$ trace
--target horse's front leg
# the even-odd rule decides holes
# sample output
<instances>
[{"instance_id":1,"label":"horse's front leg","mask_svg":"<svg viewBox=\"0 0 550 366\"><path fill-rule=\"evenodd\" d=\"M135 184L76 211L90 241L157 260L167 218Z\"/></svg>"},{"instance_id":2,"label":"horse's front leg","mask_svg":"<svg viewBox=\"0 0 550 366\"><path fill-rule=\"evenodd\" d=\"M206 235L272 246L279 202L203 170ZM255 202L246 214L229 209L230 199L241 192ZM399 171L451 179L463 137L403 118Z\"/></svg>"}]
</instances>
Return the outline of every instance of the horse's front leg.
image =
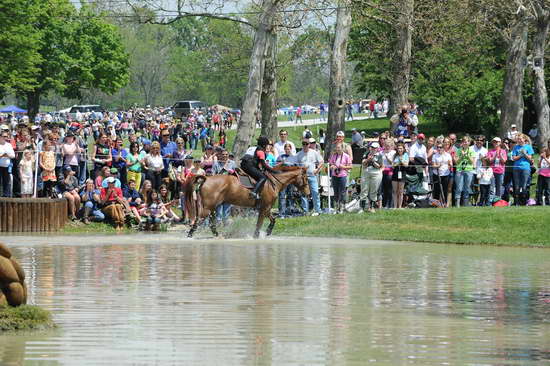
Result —
<instances>
[{"instance_id":1,"label":"horse's front leg","mask_svg":"<svg viewBox=\"0 0 550 366\"><path fill-rule=\"evenodd\" d=\"M270 223L266 231L266 236L270 236L275 225L276 221L276 220L272 213L271 214L271 210L269 210L267 214L267 216L270 220Z\"/></svg>"},{"instance_id":2,"label":"horse's front leg","mask_svg":"<svg viewBox=\"0 0 550 366\"><path fill-rule=\"evenodd\" d=\"M257 222L255 231L254 236L255 239L259 238L260 231L264 221L264 217L265 218L263 210L259 210Z\"/></svg>"}]
</instances>

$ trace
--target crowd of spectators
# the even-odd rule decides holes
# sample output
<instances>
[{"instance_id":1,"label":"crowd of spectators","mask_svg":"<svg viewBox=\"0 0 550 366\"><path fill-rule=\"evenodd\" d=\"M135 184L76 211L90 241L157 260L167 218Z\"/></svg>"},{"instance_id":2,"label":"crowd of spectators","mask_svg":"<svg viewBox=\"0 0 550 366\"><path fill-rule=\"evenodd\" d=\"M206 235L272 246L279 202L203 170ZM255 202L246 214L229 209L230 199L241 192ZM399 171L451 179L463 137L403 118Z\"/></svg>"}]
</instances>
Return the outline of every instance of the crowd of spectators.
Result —
<instances>
[{"instance_id":1,"label":"crowd of spectators","mask_svg":"<svg viewBox=\"0 0 550 366\"><path fill-rule=\"evenodd\" d=\"M34 197L67 198L69 219L85 222L109 220L118 230L127 225L139 225L147 229L157 229L162 223L185 222L187 218L182 192L189 179L195 175L233 174L240 162L226 149L226 132L239 116L211 108L205 111L195 111L179 120L163 109L146 108L119 112L100 112L78 113L74 116L40 115L32 124L28 119L9 116L0 119L0 197ZM464 136L458 139L456 134L428 137L420 133L416 106L408 106L391 118L389 129L370 138L354 129L348 143L342 130L337 133L328 159L324 161L325 137L323 131L319 131L317 140L309 128L305 126L301 141L290 141L284 129L279 131L279 139L267 147L266 158L270 165L298 165L306 167L311 197L302 197L291 185L279 194L279 217L297 214L319 215L327 211L328 204L337 212L343 212L355 194L360 205L359 212L374 212L379 209L402 208L415 202L410 187L421 187L425 193L445 207L486 206L502 201L512 205L550 204L550 144L540 147L540 154L536 160L530 137L512 128L506 137ZM358 149L366 151L360 162L360 177L352 177L354 152ZM231 206L223 203L217 210L217 220L227 221L231 214ZM539 177L535 189L530 189L536 171Z\"/></svg>"}]
</instances>

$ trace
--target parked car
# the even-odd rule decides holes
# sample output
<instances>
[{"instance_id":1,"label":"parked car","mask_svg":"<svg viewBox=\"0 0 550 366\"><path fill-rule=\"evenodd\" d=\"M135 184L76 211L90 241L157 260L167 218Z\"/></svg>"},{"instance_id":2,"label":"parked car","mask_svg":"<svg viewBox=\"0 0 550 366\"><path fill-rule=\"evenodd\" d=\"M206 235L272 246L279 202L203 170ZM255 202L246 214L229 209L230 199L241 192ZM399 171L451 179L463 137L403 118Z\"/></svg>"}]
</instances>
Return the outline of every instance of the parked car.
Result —
<instances>
[{"instance_id":1,"label":"parked car","mask_svg":"<svg viewBox=\"0 0 550 366\"><path fill-rule=\"evenodd\" d=\"M190 111L196 110L204 112L206 112L206 104L200 101L179 101L174 104L173 109L176 118L181 118L183 114L184 115L188 115L192 112Z\"/></svg>"},{"instance_id":2,"label":"parked car","mask_svg":"<svg viewBox=\"0 0 550 366\"><path fill-rule=\"evenodd\" d=\"M102 112L103 108L99 105L75 105L70 108L69 114L73 120L76 116L77 111L81 113L92 112Z\"/></svg>"}]
</instances>

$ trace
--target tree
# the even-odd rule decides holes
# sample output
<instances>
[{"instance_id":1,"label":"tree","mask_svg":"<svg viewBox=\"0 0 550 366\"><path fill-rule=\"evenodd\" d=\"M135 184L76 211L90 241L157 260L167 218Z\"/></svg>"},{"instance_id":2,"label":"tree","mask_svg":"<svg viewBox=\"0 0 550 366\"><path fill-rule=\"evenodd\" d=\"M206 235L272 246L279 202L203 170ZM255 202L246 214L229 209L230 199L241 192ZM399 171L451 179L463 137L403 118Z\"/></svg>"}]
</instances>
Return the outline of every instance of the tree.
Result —
<instances>
[{"instance_id":1,"label":"tree","mask_svg":"<svg viewBox=\"0 0 550 366\"><path fill-rule=\"evenodd\" d=\"M546 142L550 139L550 108L548 102L548 94L545 82L545 57L546 47L548 40L548 36L550 29L550 7L546 1L540 0L531 0L535 14L535 33L533 43L533 71L535 80L534 95L535 107L537 116L538 136L538 146L544 146Z\"/></svg>"},{"instance_id":2,"label":"tree","mask_svg":"<svg viewBox=\"0 0 550 366\"><path fill-rule=\"evenodd\" d=\"M327 156L331 153L332 141L335 141L336 133L340 130L345 130L344 126L345 108L346 104L345 97L345 67L347 60L347 51L348 39L351 27L352 17L350 2L346 0L341 0L338 4L337 17L330 64L329 98L328 109L327 140L325 150Z\"/></svg>"},{"instance_id":3,"label":"tree","mask_svg":"<svg viewBox=\"0 0 550 366\"><path fill-rule=\"evenodd\" d=\"M38 71L38 65L42 60L41 56L37 50L40 39L40 35L34 31L33 24L37 21L37 17L39 5L37 1L3 0L0 4L0 96L11 91L16 90L25 91L33 88L35 84L35 80L32 75Z\"/></svg>"},{"instance_id":4,"label":"tree","mask_svg":"<svg viewBox=\"0 0 550 366\"><path fill-rule=\"evenodd\" d=\"M40 101L40 97L50 91L55 91L68 97L77 98L81 97L81 88L98 88L105 92L111 93L126 83L128 76L127 71L128 65L127 56L114 26L106 23L95 16L84 7L78 13L68 0L51 0L36 7L24 11L35 11L30 17L35 20L32 27L34 35L38 41L29 45L33 52L39 55L40 62L27 73L28 83L13 86L16 94L26 96L28 113L32 120L38 112Z\"/></svg>"}]
</instances>

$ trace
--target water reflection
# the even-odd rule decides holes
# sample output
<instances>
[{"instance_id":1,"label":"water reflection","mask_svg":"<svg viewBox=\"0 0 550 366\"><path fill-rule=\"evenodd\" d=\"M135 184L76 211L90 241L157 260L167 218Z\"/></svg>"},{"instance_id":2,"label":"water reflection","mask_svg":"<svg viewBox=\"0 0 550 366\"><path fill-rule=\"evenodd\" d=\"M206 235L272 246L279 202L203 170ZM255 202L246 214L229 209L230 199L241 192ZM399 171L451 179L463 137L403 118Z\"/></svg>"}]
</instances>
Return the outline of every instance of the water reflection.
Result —
<instances>
[{"instance_id":1,"label":"water reflection","mask_svg":"<svg viewBox=\"0 0 550 366\"><path fill-rule=\"evenodd\" d=\"M391 365L474 364L478 365L539 364L550 359L550 251L537 249L491 248L332 240L208 241L184 241L173 235L66 238L7 238L28 274L31 302L52 310L62 329L42 334L0 336L0 365L100 364L285 365L360 365L368 363Z\"/></svg>"}]
</instances>

